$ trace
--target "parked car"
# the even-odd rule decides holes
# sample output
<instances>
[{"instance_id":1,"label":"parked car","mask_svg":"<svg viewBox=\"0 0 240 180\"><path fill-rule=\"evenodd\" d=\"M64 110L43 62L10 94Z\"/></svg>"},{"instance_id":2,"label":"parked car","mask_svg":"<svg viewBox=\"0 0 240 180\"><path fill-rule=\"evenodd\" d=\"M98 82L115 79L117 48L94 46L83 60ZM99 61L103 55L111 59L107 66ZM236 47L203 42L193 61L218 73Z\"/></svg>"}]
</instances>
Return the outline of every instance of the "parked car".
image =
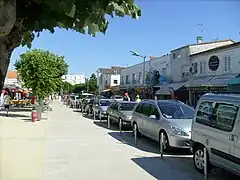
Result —
<instances>
[{"instance_id":1,"label":"parked car","mask_svg":"<svg viewBox=\"0 0 240 180\"><path fill-rule=\"evenodd\" d=\"M76 108L78 103L79 103L80 97L77 95L71 95L70 98L70 108Z\"/></svg>"},{"instance_id":2,"label":"parked car","mask_svg":"<svg viewBox=\"0 0 240 180\"><path fill-rule=\"evenodd\" d=\"M131 120L133 111L137 104L136 102L128 101L116 101L112 103L107 110L107 116L110 116L110 123L115 122L119 124L119 126L121 122L122 122L121 126L129 124L131 124Z\"/></svg>"},{"instance_id":3,"label":"parked car","mask_svg":"<svg viewBox=\"0 0 240 180\"><path fill-rule=\"evenodd\" d=\"M103 118L107 117L107 108L112 104L113 100L111 99L97 99L97 100L93 105L93 113L94 111L97 118L101 120Z\"/></svg>"},{"instance_id":4,"label":"parked car","mask_svg":"<svg viewBox=\"0 0 240 180\"><path fill-rule=\"evenodd\" d=\"M112 97L111 95L111 99L118 101L123 101L123 96L119 95L113 95Z\"/></svg>"},{"instance_id":5,"label":"parked car","mask_svg":"<svg viewBox=\"0 0 240 180\"><path fill-rule=\"evenodd\" d=\"M92 98L94 98L94 95L89 93L82 93L81 96L82 98L80 100L80 107L82 112L84 112L86 109L87 104L89 103Z\"/></svg>"},{"instance_id":6,"label":"parked car","mask_svg":"<svg viewBox=\"0 0 240 180\"><path fill-rule=\"evenodd\" d=\"M95 102L95 101L94 97L92 97L88 100L85 99L84 104L84 111L87 115L92 114L93 114L93 106Z\"/></svg>"},{"instance_id":7,"label":"parked car","mask_svg":"<svg viewBox=\"0 0 240 180\"><path fill-rule=\"evenodd\" d=\"M191 132L191 126L195 111L193 108L179 101L175 100L145 100L140 102L133 113L131 121L133 129L137 131L133 133L141 134L158 142L160 142L161 136L163 133L163 149L164 151L168 150L172 147L177 148L190 148L189 144Z\"/></svg>"},{"instance_id":8,"label":"parked car","mask_svg":"<svg viewBox=\"0 0 240 180\"><path fill-rule=\"evenodd\" d=\"M205 165L203 160L204 156L204 146L207 151L207 159L208 167L216 166L232 172L240 176L240 112L239 108L240 104L240 95L233 94L229 95L225 94L211 94L209 93L202 96L199 101L197 107L195 116L192 124L191 143L191 149L193 152L193 159L194 165L198 171L203 172Z\"/></svg>"}]
</instances>

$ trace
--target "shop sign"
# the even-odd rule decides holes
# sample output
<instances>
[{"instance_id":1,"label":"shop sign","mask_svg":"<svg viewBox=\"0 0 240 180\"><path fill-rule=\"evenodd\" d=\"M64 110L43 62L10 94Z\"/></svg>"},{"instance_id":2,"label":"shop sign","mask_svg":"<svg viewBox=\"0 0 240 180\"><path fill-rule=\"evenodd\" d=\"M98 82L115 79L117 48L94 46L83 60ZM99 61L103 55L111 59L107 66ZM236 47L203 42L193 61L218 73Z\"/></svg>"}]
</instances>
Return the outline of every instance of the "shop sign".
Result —
<instances>
[{"instance_id":1,"label":"shop sign","mask_svg":"<svg viewBox=\"0 0 240 180\"><path fill-rule=\"evenodd\" d=\"M205 86L201 87L190 87L189 90L194 91L227 91L227 86Z\"/></svg>"}]
</instances>

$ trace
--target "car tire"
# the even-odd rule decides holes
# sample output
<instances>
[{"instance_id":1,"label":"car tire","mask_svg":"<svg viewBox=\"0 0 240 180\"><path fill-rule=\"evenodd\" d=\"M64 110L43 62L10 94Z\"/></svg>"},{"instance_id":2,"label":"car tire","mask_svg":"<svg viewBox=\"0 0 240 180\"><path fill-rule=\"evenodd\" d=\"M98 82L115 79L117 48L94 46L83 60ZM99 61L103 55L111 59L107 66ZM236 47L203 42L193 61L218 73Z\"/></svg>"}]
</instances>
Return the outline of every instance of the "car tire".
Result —
<instances>
[{"instance_id":1,"label":"car tire","mask_svg":"<svg viewBox=\"0 0 240 180\"><path fill-rule=\"evenodd\" d=\"M199 172L204 173L204 169L205 165L204 160L204 146L200 145L196 145L198 146L194 147L193 154L193 162L195 167ZM211 169L209 159L208 153L207 155L207 167L209 171Z\"/></svg>"},{"instance_id":2,"label":"car tire","mask_svg":"<svg viewBox=\"0 0 240 180\"><path fill-rule=\"evenodd\" d=\"M163 130L164 131L160 131L159 136L159 145L160 147L161 135L163 135L163 151L165 152L170 150L169 140L166 132Z\"/></svg>"}]
</instances>

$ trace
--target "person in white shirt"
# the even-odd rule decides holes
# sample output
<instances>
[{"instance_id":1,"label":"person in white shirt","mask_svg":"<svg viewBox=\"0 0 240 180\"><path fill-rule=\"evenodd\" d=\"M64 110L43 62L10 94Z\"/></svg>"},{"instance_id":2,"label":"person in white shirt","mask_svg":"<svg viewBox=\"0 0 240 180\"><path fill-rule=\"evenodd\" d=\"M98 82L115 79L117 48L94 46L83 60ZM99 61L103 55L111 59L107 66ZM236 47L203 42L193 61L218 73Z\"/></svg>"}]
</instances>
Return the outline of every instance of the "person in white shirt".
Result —
<instances>
[{"instance_id":1,"label":"person in white shirt","mask_svg":"<svg viewBox=\"0 0 240 180\"><path fill-rule=\"evenodd\" d=\"M3 101L4 107L6 111L6 116L8 116L8 114L10 106L10 100L11 98L8 94L8 92L5 92L4 98Z\"/></svg>"}]
</instances>

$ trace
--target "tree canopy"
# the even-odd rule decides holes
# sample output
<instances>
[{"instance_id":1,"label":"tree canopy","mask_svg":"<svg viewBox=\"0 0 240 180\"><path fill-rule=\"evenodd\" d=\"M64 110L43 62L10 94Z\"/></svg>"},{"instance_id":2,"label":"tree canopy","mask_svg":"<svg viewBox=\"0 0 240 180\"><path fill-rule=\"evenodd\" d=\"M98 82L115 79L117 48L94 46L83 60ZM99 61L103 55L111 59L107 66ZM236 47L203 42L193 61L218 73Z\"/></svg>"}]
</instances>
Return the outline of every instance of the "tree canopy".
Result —
<instances>
[{"instance_id":1,"label":"tree canopy","mask_svg":"<svg viewBox=\"0 0 240 180\"><path fill-rule=\"evenodd\" d=\"M54 92L59 86L62 81L61 77L66 74L67 74L68 66L65 62L63 56L59 56L52 53L51 52L42 50L34 49L34 50L26 52L26 53L20 55L20 59L16 61L15 66L15 67L17 71L20 75L22 80L27 88L31 88L34 95L38 96L39 98L43 98Z\"/></svg>"},{"instance_id":2,"label":"tree canopy","mask_svg":"<svg viewBox=\"0 0 240 180\"><path fill-rule=\"evenodd\" d=\"M98 91L97 78L95 74L93 73L90 77L88 81L87 82L88 91L91 93L96 94L98 93Z\"/></svg>"},{"instance_id":3,"label":"tree canopy","mask_svg":"<svg viewBox=\"0 0 240 180\"><path fill-rule=\"evenodd\" d=\"M134 2L134 0L0 0L0 73L0 90L2 89L12 51L21 44L31 46L31 42L35 37L35 35L39 36L39 33L44 30L48 30L53 33L55 27L66 29L70 29L83 34L87 33L94 37L96 32L100 32L105 33L108 26L107 15L111 17L118 16L123 18L126 14L136 20L141 14L139 7Z\"/></svg>"}]
</instances>

